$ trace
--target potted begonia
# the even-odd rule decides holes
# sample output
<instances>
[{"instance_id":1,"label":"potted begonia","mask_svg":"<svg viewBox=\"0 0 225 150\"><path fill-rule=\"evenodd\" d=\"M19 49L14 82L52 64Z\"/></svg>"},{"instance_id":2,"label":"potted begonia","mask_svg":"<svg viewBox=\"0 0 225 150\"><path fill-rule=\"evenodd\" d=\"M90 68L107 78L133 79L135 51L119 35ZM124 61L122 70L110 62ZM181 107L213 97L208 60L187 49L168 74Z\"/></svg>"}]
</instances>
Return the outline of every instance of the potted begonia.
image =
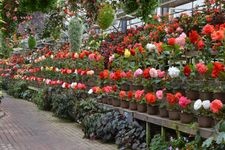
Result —
<instances>
[{"instance_id":1,"label":"potted begonia","mask_svg":"<svg viewBox=\"0 0 225 150\"><path fill-rule=\"evenodd\" d=\"M223 115L224 106L221 100L217 99L215 99L211 102L210 107L210 109L213 114L214 119L215 123L215 124L221 120L221 118L222 120L224 116Z\"/></svg>"},{"instance_id":2,"label":"potted begonia","mask_svg":"<svg viewBox=\"0 0 225 150\"><path fill-rule=\"evenodd\" d=\"M147 110L146 99L145 101L144 94L144 90L137 90L136 92L135 90L134 97L137 103L137 111L142 112L146 112Z\"/></svg>"},{"instance_id":3,"label":"potted begonia","mask_svg":"<svg viewBox=\"0 0 225 150\"><path fill-rule=\"evenodd\" d=\"M182 94L178 92L176 94L168 93L166 94L167 104L168 113L169 115L169 119L174 120L179 120L180 118L180 110L178 102L179 100L182 96Z\"/></svg>"},{"instance_id":4,"label":"potted begonia","mask_svg":"<svg viewBox=\"0 0 225 150\"><path fill-rule=\"evenodd\" d=\"M195 101L194 106L194 111L195 109L197 116L198 114L198 123L200 127L202 127L209 128L213 126L214 122L213 118L212 117L213 113L217 113L218 112L222 109L223 105L221 101L219 100L214 100L213 104L208 100L201 101L203 100L199 99Z\"/></svg>"},{"instance_id":5,"label":"potted begonia","mask_svg":"<svg viewBox=\"0 0 225 150\"><path fill-rule=\"evenodd\" d=\"M191 123L193 121L194 115L192 110L193 110L191 106L192 106L192 101L186 97L183 96L179 98L179 103L178 101L180 108L181 111L180 116L180 121L183 123Z\"/></svg>"},{"instance_id":6,"label":"potted begonia","mask_svg":"<svg viewBox=\"0 0 225 150\"><path fill-rule=\"evenodd\" d=\"M155 94L149 92L149 94L148 92L145 96L145 98L147 105L147 113L151 115L157 115L158 113L158 109L157 96L156 98Z\"/></svg>"},{"instance_id":7,"label":"potted begonia","mask_svg":"<svg viewBox=\"0 0 225 150\"><path fill-rule=\"evenodd\" d=\"M157 90L156 93L157 100L159 101L159 113L160 117L168 117L167 102L167 101L164 95L164 90Z\"/></svg>"},{"instance_id":8,"label":"potted begonia","mask_svg":"<svg viewBox=\"0 0 225 150\"><path fill-rule=\"evenodd\" d=\"M134 92L132 91L128 91L127 94L128 99L130 99L129 104L129 109L132 110L137 110L137 103L135 99L134 98Z\"/></svg>"},{"instance_id":9,"label":"potted begonia","mask_svg":"<svg viewBox=\"0 0 225 150\"><path fill-rule=\"evenodd\" d=\"M120 103L120 107L125 108L129 108L129 104L128 93L125 91L120 91L119 93Z\"/></svg>"}]
</instances>

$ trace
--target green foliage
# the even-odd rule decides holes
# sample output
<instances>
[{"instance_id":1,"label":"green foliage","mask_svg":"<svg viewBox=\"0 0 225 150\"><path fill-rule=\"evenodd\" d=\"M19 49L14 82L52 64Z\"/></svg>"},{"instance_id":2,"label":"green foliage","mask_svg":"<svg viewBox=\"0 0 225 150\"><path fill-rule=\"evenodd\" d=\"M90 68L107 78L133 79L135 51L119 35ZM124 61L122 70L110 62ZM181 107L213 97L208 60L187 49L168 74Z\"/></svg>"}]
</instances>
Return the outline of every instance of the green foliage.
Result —
<instances>
[{"instance_id":1,"label":"green foliage","mask_svg":"<svg viewBox=\"0 0 225 150\"><path fill-rule=\"evenodd\" d=\"M8 94L14 96L16 98L22 98L23 92L25 92L28 88L28 86L26 82L24 81L12 81L9 83L8 90Z\"/></svg>"},{"instance_id":2,"label":"green foliage","mask_svg":"<svg viewBox=\"0 0 225 150\"><path fill-rule=\"evenodd\" d=\"M21 94L21 98L26 100L30 101L33 96L34 92L33 90L28 89Z\"/></svg>"},{"instance_id":3,"label":"green foliage","mask_svg":"<svg viewBox=\"0 0 225 150\"><path fill-rule=\"evenodd\" d=\"M82 43L82 38L84 26L82 22L79 18L72 18L69 24L68 30L69 38L71 46L71 51L79 51L80 48Z\"/></svg>"},{"instance_id":4,"label":"green foliage","mask_svg":"<svg viewBox=\"0 0 225 150\"><path fill-rule=\"evenodd\" d=\"M29 49L34 49L36 46L36 40L33 36L29 36L28 43Z\"/></svg>"},{"instance_id":5,"label":"green foliage","mask_svg":"<svg viewBox=\"0 0 225 150\"><path fill-rule=\"evenodd\" d=\"M136 0L128 0L130 1L124 0L123 5L124 5L123 10L128 14L135 12L139 7L139 6Z\"/></svg>"},{"instance_id":6,"label":"green foliage","mask_svg":"<svg viewBox=\"0 0 225 150\"><path fill-rule=\"evenodd\" d=\"M105 4L107 5L105 5L101 8L99 10L97 18L97 22L100 28L104 30L111 26L114 20L115 16L115 12L111 5Z\"/></svg>"},{"instance_id":7,"label":"green foliage","mask_svg":"<svg viewBox=\"0 0 225 150\"><path fill-rule=\"evenodd\" d=\"M115 138L116 139L116 143L119 147L121 149L130 149L135 150L139 149L143 150L147 148L147 144L145 142L145 132L146 132L144 128L136 122L126 123L126 127L119 131Z\"/></svg>"},{"instance_id":8,"label":"green foliage","mask_svg":"<svg viewBox=\"0 0 225 150\"><path fill-rule=\"evenodd\" d=\"M158 135L155 135L151 141L149 150L164 150L168 149L169 146L167 142L165 141L164 140L160 134L156 134Z\"/></svg>"},{"instance_id":9,"label":"green foliage","mask_svg":"<svg viewBox=\"0 0 225 150\"><path fill-rule=\"evenodd\" d=\"M4 42L5 39L3 34L0 30L0 58L8 58L9 57L11 52L12 52L12 49L11 49L7 46L5 40Z\"/></svg>"},{"instance_id":10,"label":"green foliage","mask_svg":"<svg viewBox=\"0 0 225 150\"><path fill-rule=\"evenodd\" d=\"M64 91L61 89L57 89L56 91L52 93L52 110L55 115L60 118L69 119L73 119L71 115L72 114L73 114L76 98L75 100L75 96L76 97L73 92L68 91Z\"/></svg>"},{"instance_id":11,"label":"green foliage","mask_svg":"<svg viewBox=\"0 0 225 150\"><path fill-rule=\"evenodd\" d=\"M20 0L19 11L24 12L30 13L31 12L39 11L43 12L47 12L55 8L56 8L56 6L57 0Z\"/></svg>"},{"instance_id":12,"label":"green foliage","mask_svg":"<svg viewBox=\"0 0 225 150\"><path fill-rule=\"evenodd\" d=\"M51 110L52 106L52 101L51 92L51 88L46 87L40 90L35 94L33 95L32 99L35 104L37 104L38 108L42 110L47 110L47 111Z\"/></svg>"},{"instance_id":13,"label":"green foliage","mask_svg":"<svg viewBox=\"0 0 225 150\"><path fill-rule=\"evenodd\" d=\"M122 115L117 111L113 111L102 115L100 119L98 120L97 125L96 137L101 139L104 141L102 142L107 142L114 141L115 139L115 137L118 133L120 131L126 127L127 122L126 117Z\"/></svg>"},{"instance_id":14,"label":"green foliage","mask_svg":"<svg viewBox=\"0 0 225 150\"><path fill-rule=\"evenodd\" d=\"M48 17L45 21L44 31L43 29L42 38L54 37L52 38L56 39L56 38L59 34L60 33L60 29L64 30L65 28L63 22L63 17L64 19L63 14L62 16L59 12L55 11L52 11L49 15L49 19Z\"/></svg>"}]
</instances>

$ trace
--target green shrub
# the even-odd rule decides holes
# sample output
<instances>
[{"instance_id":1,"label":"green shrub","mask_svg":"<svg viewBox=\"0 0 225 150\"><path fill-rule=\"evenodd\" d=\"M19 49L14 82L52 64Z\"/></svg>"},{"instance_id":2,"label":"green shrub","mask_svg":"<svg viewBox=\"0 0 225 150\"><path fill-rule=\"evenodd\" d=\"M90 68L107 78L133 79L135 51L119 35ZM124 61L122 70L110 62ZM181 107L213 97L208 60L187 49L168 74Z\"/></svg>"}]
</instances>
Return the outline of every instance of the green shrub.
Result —
<instances>
[{"instance_id":1,"label":"green shrub","mask_svg":"<svg viewBox=\"0 0 225 150\"><path fill-rule=\"evenodd\" d=\"M114 20L115 16L115 11L112 7L112 6L107 4L105 5L101 8L99 10L97 18L97 22L100 28L104 30L111 26Z\"/></svg>"},{"instance_id":2,"label":"green shrub","mask_svg":"<svg viewBox=\"0 0 225 150\"><path fill-rule=\"evenodd\" d=\"M69 119L73 120L72 113L73 115L76 98L75 100L75 96L76 97L73 92L65 90L65 91L60 88L59 87L52 95L52 110L55 115L60 118Z\"/></svg>"},{"instance_id":3,"label":"green shrub","mask_svg":"<svg viewBox=\"0 0 225 150\"><path fill-rule=\"evenodd\" d=\"M36 46L36 39L32 36L30 36L28 40L28 45L29 49L34 49Z\"/></svg>"},{"instance_id":4,"label":"green shrub","mask_svg":"<svg viewBox=\"0 0 225 150\"><path fill-rule=\"evenodd\" d=\"M68 30L70 45L71 43L71 51L79 51L82 43L82 39L83 31L84 26L82 22L79 18L72 18L69 24Z\"/></svg>"},{"instance_id":5,"label":"green shrub","mask_svg":"<svg viewBox=\"0 0 225 150\"><path fill-rule=\"evenodd\" d=\"M168 149L169 145L162 137L160 134L156 134L151 141L149 150L164 150Z\"/></svg>"},{"instance_id":6,"label":"green shrub","mask_svg":"<svg viewBox=\"0 0 225 150\"><path fill-rule=\"evenodd\" d=\"M9 84L8 82L8 88L7 86L8 92L8 94L11 95L16 98L22 98L23 92L25 92L28 88L28 86L26 82L24 81L18 81L10 80Z\"/></svg>"},{"instance_id":7,"label":"green shrub","mask_svg":"<svg viewBox=\"0 0 225 150\"><path fill-rule=\"evenodd\" d=\"M46 87L36 93L32 98L33 101L36 105L37 103L38 108L42 110L46 110L48 111L52 109L52 101L51 92L50 88Z\"/></svg>"}]
</instances>

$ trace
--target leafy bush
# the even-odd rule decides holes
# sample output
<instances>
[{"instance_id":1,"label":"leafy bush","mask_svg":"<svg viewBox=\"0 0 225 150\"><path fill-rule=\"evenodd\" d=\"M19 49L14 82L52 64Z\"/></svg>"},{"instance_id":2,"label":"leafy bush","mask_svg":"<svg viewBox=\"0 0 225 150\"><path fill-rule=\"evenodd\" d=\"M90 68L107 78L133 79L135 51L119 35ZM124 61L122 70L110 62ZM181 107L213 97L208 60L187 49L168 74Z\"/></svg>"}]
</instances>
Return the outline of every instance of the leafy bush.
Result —
<instances>
[{"instance_id":1,"label":"leafy bush","mask_svg":"<svg viewBox=\"0 0 225 150\"><path fill-rule=\"evenodd\" d=\"M44 88L41 90L40 90L35 94L34 95L32 99L35 104L37 104L38 108L42 110L46 110L48 111L52 109L52 101L51 92L51 88L46 87Z\"/></svg>"},{"instance_id":2,"label":"leafy bush","mask_svg":"<svg viewBox=\"0 0 225 150\"><path fill-rule=\"evenodd\" d=\"M126 117L122 115L117 111L113 111L105 114L102 114L101 118L97 121L97 124L96 137L103 140L103 142L110 142L115 140L115 138L119 131L120 131L126 127L127 123Z\"/></svg>"},{"instance_id":3,"label":"leafy bush","mask_svg":"<svg viewBox=\"0 0 225 150\"><path fill-rule=\"evenodd\" d=\"M101 113L105 111L103 109L99 107L98 103L93 99L90 98L90 99L83 100L76 104L75 108L76 116L76 121L79 122L83 122L83 119L87 116L97 113Z\"/></svg>"},{"instance_id":4,"label":"leafy bush","mask_svg":"<svg viewBox=\"0 0 225 150\"><path fill-rule=\"evenodd\" d=\"M139 150L143 150L147 149L147 145L145 141L145 136L146 136L145 132L146 132L144 128L136 122L131 122L133 123L127 124L127 127L123 129L117 134L116 139L116 143L119 147L121 149L126 149Z\"/></svg>"},{"instance_id":5,"label":"leafy bush","mask_svg":"<svg viewBox=\"0 0 225 150\"><path fill-rule=\"evenodd\" d=\"M81 46L82 41L83 29L84 27L82 21L78 18L72 18L69 24L68 30L70 43L71 45L71 50L74 51L79 51L79 50Z\"/></svg>"},{"instance_id":6,"label":"leafy bush","mask_svg":"<svg viewBox=\"0 0 225 150\"><path fill-rule=\"evenodd\" d=\"M25 91L21 94L21 98L26 100L31 101L32 96L33 98L34 92L33 90L29 90L29 89Z\"/></svg>"},{"instance_id":7,"label":"leafy bush","mask_svg":"<svg viewBox=\"0 0 225 150\"><path fill-rule=\"evenodd\" d=\"M28 40L28 45L29 49L34 49L36 46L36 39L32 36L30 36Z\"/></svg>"},{"instance_id":8,"label":"leafy bush","mask_svg":"<svg viewBox=\"0 0 225 150\"><path fill-rule=\"evenodd\" d=\"M163 140L163 139L160 134L156 134L151 141L149 150L164 150L168 149L169 146L167 142Z\"/></svg>"},{"instance_id":9,"label":"leafy bush","mask_svg":"<svg viewBox=\"0 0 225 150\"><path fill-rule=\"evenodd\" d=\"M74 114L74 108L76 99L75 99L76 97L73 92L69 91L64 91L60 88L53 92L52 97L52 110L57 117L67 119L72 119L74 118L70 115L73 114Z\"/></svg>"},{"instance_id":10,"label":"leafy bush","mask_svg":"<svg viewBox=\"0 0 225 150\"><path fill-rule=\"evenodd\" d=\"M84 135L85 138L96 139L96 134L98 126L97 125L97 121L100 119L101 115L100 113L96 113L89 115L85 116L83 120L82 119L82 123Z\"/></svg>"},{"instance_id":11,"label":"leafy bush","mask_svg":"<svg viewBox=\"0 0 225 150\"><path fill-rule=\"evenodd\" d=\"M25 92L28 88L28 86L26 82L24 81L15 81L11 80L8 84L8 94L14 96L16 98L22 98L23 92Z\"/></svg>"}]
</instances>

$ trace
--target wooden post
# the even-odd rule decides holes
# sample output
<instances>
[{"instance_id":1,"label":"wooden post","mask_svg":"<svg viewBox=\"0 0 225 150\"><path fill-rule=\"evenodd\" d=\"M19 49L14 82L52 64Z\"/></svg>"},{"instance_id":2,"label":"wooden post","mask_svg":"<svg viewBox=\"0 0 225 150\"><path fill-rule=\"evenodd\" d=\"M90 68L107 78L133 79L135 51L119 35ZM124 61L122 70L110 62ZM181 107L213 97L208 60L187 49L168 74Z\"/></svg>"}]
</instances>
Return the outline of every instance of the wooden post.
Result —
<instances>
[{"instance_id":1,"label":"wooden post","mask_svg":"<svg viewBox=\"0 0 225 150\"><path fill-rule=\"evenodd\" d=\"M164 141L165 139L165 129L162 125L161 127L161 136Z\"/></svg>"},{"instance_id":2,"label":"wooden post","mask_svg":"<svg viewBox=\"0 0 225 150\"><path fill-rule=\"evenodd\" d=\"M151 134L150 123L146 122L146 143L148 147L150 144L151 138Z\"/></svg>"}]
</instances>

